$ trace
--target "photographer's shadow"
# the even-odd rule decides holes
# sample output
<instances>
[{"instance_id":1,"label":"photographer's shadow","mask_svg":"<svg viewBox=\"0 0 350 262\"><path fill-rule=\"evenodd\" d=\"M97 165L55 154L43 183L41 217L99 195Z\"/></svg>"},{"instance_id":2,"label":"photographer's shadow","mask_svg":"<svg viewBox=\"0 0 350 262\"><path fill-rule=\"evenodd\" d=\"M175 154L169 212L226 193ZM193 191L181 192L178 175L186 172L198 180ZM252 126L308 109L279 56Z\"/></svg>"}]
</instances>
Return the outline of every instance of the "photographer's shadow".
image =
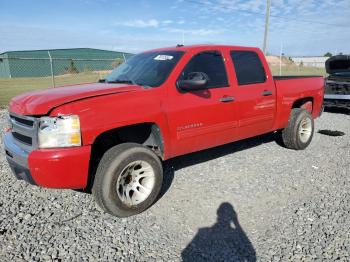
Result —
<instances>
[{"instance_id":1,"label":"photographer's shadow","mask_svg":"<svg viewBox=\"0 0 350 262\"><path fill-rule=\"evenodd\" d=\"M201 228L188 246L182 251L182 258L184 262L191 261L256 261L256 254L252 244L241 227L233 207L230 203L225 202L221 204L217 211L217 222L212 227L206 228Z\"/></svg>"}]
</instances>

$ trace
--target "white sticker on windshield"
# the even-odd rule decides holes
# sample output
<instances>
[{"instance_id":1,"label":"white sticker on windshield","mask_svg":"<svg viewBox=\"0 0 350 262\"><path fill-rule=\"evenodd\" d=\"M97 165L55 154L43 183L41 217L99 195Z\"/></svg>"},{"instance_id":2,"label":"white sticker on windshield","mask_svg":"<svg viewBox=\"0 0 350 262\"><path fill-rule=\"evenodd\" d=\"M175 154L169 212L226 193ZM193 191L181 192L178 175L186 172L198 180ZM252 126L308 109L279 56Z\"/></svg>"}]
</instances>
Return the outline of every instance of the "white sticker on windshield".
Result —
<instances>
[{"instance_id":1,"label":"white sticker on windshield","mask_svg":"<svg viewBox=\"0 0 350 262\"><path fill-rule=\"evenodd\" d=\"M172 60L173 58L173 56L167 55L158 55L153 59L156 60L164 61L167 60Z\"/></svg>"}]
</instances>

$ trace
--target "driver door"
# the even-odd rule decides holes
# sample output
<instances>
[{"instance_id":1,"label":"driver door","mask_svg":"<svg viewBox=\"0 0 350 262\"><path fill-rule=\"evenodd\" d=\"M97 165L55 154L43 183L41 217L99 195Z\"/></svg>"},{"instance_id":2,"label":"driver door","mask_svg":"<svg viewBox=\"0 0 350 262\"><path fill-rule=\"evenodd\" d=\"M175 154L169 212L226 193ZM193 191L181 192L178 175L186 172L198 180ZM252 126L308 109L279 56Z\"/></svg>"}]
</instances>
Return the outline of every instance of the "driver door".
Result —
<instances>
[{"instance_id":1,"label":"driver door","mask_svg":"<svg viewBox=\"0 0 350 262\"><path fill-rule=\"evenodd\" d=\"M203 90L187 91L179 90L175 83L168 87L168 99L166 103L168 122L170 129L171 141L171 155L174 156L188 153L224 144L234 140L236 133L237 122L233 91L228 79L225 60L221 52L217 51L204 51L193 55L189 60L179 76L178 80L185 80L192 72L202 72L208 76L208 81L206 86Z\"/></svg>"}]
</instances>

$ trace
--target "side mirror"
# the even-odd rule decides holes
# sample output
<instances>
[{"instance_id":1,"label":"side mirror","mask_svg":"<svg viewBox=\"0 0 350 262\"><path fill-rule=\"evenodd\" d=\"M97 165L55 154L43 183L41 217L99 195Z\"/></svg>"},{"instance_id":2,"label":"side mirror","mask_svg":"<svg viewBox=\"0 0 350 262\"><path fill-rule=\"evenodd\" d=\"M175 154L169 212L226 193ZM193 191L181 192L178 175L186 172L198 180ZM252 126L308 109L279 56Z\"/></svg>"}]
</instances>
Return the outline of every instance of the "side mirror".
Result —
<instances>
[{"instance_id":1,"label":"side mirror","mask_svg":"<svg viewBox=\"0 0 350 262\"><path fill-rule=\"evenodd\" d=\"M201 72L192 72L188 74L187 79L183 80L178 80L177 83L177 87L182 90L187 91L193 91L206 89L208 82L209 78L208 77L205 73Z\"/></svg>"}]
</instances>

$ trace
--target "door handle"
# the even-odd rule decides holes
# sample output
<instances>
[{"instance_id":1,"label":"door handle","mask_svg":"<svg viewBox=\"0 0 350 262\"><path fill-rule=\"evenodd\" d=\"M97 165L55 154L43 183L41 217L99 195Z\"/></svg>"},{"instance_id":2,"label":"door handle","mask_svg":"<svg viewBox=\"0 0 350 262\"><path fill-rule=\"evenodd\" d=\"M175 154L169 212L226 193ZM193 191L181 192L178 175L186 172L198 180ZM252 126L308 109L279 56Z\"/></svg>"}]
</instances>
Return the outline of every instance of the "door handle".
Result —
<instances>
[{"instance_id":1,"label":"door handle","mask_svg":"<svg viewBox=\"0 0 350 262\"><path fill-rule=\"evenodd\" d=\"M262 92L262 96L271 96L272 94L272 92L267 90L265 90Z\"/></svg>"},{"instance_id":2,"label":"door handle","mask_svg":"<svg viewBox=\"0 0 350 262\"><path fill-rule=\"evenodd\" d=\"M234 97L228 96L223 96L223 97L219 99L219 101L224 103L229 102L233 102L234 101Z\"/></svg>"}]
</instances>

